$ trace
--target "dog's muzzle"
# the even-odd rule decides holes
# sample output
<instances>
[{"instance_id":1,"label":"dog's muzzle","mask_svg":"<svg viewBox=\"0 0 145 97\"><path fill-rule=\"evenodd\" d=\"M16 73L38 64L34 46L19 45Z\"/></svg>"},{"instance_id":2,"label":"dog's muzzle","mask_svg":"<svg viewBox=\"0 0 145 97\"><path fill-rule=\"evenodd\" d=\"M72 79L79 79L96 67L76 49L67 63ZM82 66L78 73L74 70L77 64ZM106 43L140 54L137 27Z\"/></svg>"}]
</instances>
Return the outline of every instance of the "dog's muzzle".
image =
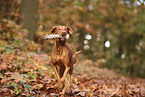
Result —
<instances>
[{"instance_id":1,"label":"dog's muzzle","mask_svg":"<svg viewBox=\"0 0 145 97\"><path fill-rule=\"evenodd\" d=\"M69 39L70 35L68 34L66 34L65 38L68 39Z\"/></svg>"},{"instance_id":2,"label":"dog's muzzle","mask_svg":"<svg viewBox=\"0 0 145 97\"><path fill-rule=\"evenodd\" d=\"M60 38L61 40L62 41L66 41L64 40L69 39L70 35L68 34L65 35Z\"/></svg>"}]
</instances>

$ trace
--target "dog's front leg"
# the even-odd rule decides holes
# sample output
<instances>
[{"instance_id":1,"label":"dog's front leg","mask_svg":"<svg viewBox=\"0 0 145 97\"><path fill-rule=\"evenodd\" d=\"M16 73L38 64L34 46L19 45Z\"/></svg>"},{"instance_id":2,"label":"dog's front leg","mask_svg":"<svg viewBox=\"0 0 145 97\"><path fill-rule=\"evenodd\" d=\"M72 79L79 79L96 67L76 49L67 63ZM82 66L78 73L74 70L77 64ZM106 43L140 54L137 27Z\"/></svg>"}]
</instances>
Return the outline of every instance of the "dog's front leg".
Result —
<instances>
[{"instance_id":1,"label":"dog's front leg","mask_svg":"<svg viewBox=\"0 0 145 97\"><path fill-rule=\"evenodd\" d=\"M70 73L69 78L68 85L69 93L71 93L71 75Z\"/></svg>"},{"instance_id":2,"label":"dog's front leg","mask_svg":"<svg viewBox=\"0 0 145 97\"><path fill-rule=\"evenodd\" d=\"M66 67L66 68L63 75L61 79L61 82L64 82L65 80L65 78L67 74L70 69L70 67ZM62 97L65 97L63 95L65 94L66 88L66 84L65 87L63 89L61 95L62 93Z\"/></svg>"},{"instance_id":3,"label":"dog's front leg","mask_svg":"<svg viewBox=\"0 0 145 97\"><path fill-rule=\"evenodd\" d=\"M56 65L52 64L52 66L56 76L59 83L61 82L58 72L56 68Z\"/></svg>"},{"instance_id":4,"label":"dog's front leg","mask_svg":"<svg viewBox=\"0 0 145 97\"><path fill-rule=\"evenodd\" d=\"M56 68L56 67L57 66L52 64L53 69L57 78L58 82L56 85L57 86L59 91L61 91L63 88L64 87L64 83L62 81L61 83L60 77Z\"/></svg>"}]
</instances>

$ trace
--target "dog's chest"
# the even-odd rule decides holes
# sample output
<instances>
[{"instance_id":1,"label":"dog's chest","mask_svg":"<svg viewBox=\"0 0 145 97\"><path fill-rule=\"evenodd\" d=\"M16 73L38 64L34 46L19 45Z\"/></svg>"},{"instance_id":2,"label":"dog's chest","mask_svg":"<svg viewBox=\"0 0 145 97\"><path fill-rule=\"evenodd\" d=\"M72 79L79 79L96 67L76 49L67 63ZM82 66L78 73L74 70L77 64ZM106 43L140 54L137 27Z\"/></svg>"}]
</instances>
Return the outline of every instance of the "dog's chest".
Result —
<instances>
[{"instance_id":1,"label":"dog's chest","mask_svg":"<svg viewBox=\"0 0 145 97\"><path fill-rule=\"evenodd\" d=\"M70 56L68 49L67 48L62 46L63 47L58 48L57 50L53 50L52 52L51 59L52 63L56 64L54 63L61 63L59 64L64 63L68 63L70 59L70 58L69 54Z\"/></svg>"}]
</instances>

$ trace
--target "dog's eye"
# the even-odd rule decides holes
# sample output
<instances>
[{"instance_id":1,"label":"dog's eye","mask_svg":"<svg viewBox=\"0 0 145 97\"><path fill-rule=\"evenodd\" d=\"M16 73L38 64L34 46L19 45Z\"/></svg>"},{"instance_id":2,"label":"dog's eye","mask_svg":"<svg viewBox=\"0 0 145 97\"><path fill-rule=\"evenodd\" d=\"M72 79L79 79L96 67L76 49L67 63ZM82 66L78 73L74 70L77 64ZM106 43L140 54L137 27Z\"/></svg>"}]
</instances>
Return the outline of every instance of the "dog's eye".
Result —
<instances>
[{"instance_id":1,"label":"dog's eye","mask_svg":"<svg viewBox=\"0 0 145 97\"><path fill-rule=\"evenodd\" d=\"M66 30L68 29L63 29Z\"/></svg>"},{"instance_id":2,"label":"dog's eye","mask_svg":"<svg viewBox=\"0 0 145 97\"><path fill-rule=\"evenodd\" d=\"M60 30L62 29L57 29Z\"/></svg>"}]
</instances>

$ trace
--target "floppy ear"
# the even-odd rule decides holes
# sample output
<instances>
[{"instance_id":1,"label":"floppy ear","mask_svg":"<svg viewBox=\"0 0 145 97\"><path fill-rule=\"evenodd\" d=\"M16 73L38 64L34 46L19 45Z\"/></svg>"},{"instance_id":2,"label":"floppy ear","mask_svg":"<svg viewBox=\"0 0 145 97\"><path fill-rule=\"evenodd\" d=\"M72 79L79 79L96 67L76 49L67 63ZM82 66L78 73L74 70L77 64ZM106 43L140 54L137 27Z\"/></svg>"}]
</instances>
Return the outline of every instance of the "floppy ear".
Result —
<instances>
[{"instance_id":1,"label":"floppy ear","mask_svg":"<svg viewBox=\"0 0 145 97\"><path fill-rule=\"evenodd\" d=\"M73 30L69 27L67 27L68 31L68 32L71 36L73 34Z\"/></svg>"},{"instance_id":2,"label":"floppy ear","mask_svg":"<svg viewBox=\"0 0 145 97\"><path fill-rule=\"evenodd\" d=\"M51 33L54 33L56 31L56 27L54 27L51 31Z\"/></svg>"}]
</instances>

